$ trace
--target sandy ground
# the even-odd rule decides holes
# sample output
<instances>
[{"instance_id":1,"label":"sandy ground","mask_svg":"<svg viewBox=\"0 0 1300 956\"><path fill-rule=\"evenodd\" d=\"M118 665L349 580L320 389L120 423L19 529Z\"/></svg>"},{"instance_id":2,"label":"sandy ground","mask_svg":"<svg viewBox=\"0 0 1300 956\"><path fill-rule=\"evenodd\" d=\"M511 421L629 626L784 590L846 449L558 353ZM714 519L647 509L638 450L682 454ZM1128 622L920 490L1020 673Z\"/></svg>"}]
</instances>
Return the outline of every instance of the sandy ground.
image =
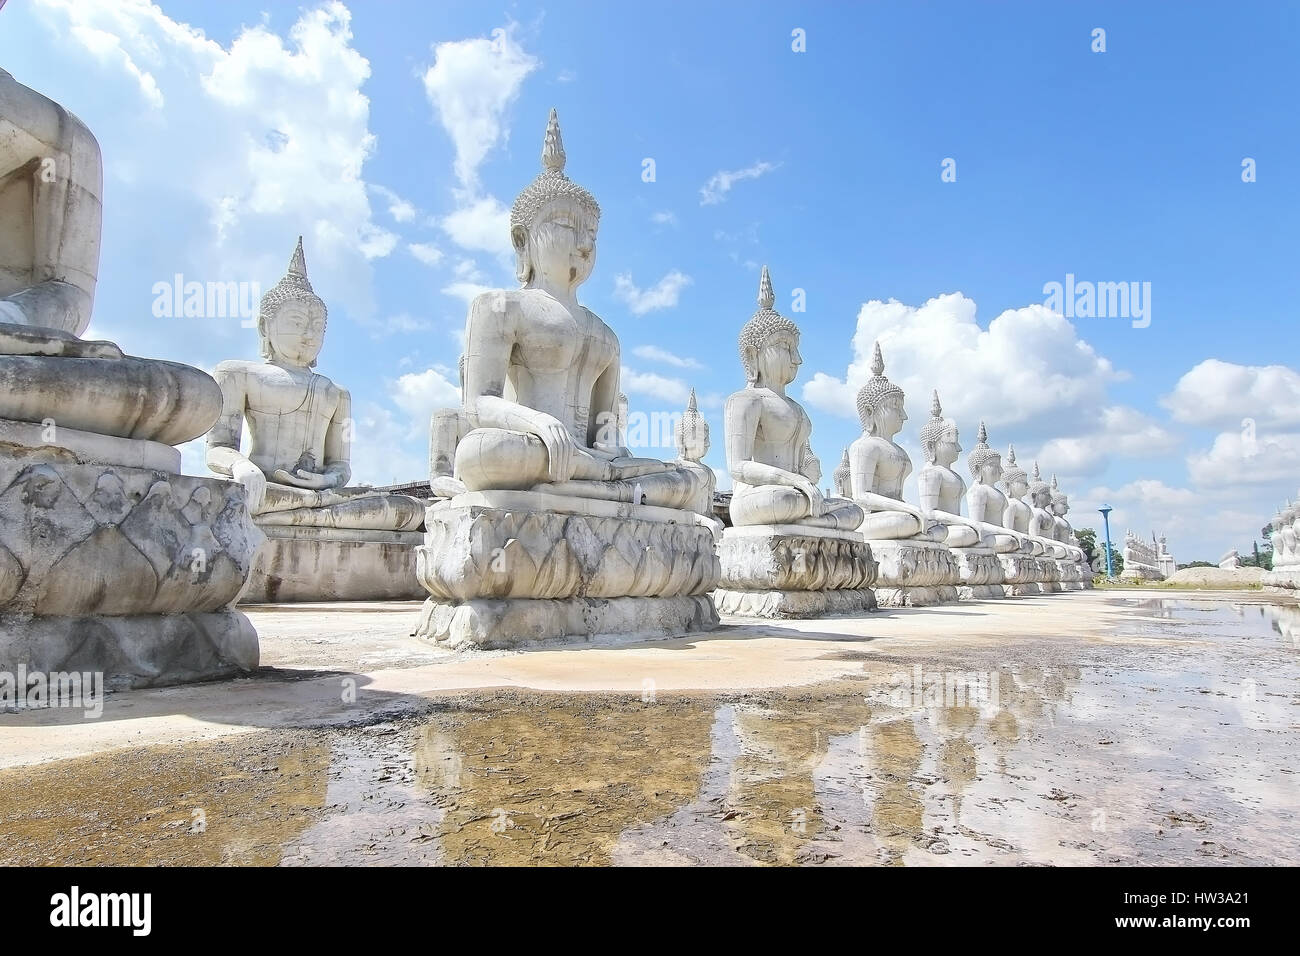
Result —
<instances>
[{"instance_id":1,"label":"sandy ground","mask_svg":"<svg viewBox=\"0 0 1300 956\"><path fill-rule=\"evenodd\" d=\"M1300 739L1300 610L1252 592L1175 594L1165 591L1075 593L805 622L730 622L715 632L679 640L450 655L411 640L419 604L274 607L250 611L263 641L263 671L240 681L111 695L98 721L64 709L0 715L0 863L906 863L1278 863L1300 859L1296 776Z\"/></svg>"}]
</instances>

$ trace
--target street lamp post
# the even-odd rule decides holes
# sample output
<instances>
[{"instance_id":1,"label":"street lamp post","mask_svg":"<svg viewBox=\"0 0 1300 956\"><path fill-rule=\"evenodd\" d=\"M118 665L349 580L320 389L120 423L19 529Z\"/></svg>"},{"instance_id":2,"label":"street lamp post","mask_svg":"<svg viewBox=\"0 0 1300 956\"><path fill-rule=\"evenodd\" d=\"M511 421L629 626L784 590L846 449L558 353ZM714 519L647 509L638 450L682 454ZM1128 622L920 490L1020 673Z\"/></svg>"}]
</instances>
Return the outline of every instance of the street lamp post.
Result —
<instances>
[{"instance_id":1,"label":"street lamp post","mask_svg":"<svg viewBox=\"0 0 1300 956\"><path fill-rule=\"evenodd\" d=\"M1107 578L1113 580L1112 550L1109 526L1109 514L1113 509L1108 505L1104 505L1099 510L1103 517L1105 530L1106 548L1105 554Z\"/></svg>"}]
</instances>

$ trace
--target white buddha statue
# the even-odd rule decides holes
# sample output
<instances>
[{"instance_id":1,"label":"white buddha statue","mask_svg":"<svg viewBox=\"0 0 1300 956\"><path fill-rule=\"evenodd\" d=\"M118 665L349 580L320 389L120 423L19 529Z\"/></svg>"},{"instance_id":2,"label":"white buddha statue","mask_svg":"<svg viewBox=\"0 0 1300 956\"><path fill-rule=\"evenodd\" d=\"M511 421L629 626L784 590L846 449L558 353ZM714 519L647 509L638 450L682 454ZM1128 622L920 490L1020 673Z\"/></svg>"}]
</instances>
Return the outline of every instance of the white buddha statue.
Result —
<instances>
[{"instance_id":1,"label":"white buddha statue","mask_svg":"<svg viewBox=\"0 0 1300 956\"><path fill-rule=\"evenodd\" d=\"M1059 561L1066 557L1066 547L1055 539L1056 529L1055 515L1051 510L1051 487L1046 481L1042 480L1038 464L1034 462L1032 477L1028 487L1029 503L1032 512L1031 533L1044 541L1044 553Z\"/></svg>"},{"instance_id":2,"label":"white buddha statue","mask_svg":"<svg viewBox=\"0 0 1300 956\"><path fill-rule=\"evenodd\" d=\"M675 441L678 454L676 464L684 470L696 474L699 478L699 498L686 504L688 509L701 514L710 514L712 510L713 494L716 487L716 476L711 468L701 462L711 448L709 424L699 411L696 393L692 387L689 395L687 408L675 427Z\"/></svg>"},{"instance_id":3,"label":"white buddha statue","mask_svg":"<svg viewBox=\"0 0 1300 956\"><path fill-rule=\"evenodd\" d=\"M843 449L841 463L832 471L832 478L835 492L838 497L852 499L851 469L849 459L849 451L847 447Z\"/></svg>"},{"instance_id":4,"label":"white buddha statue","mask_svg":"<svg viewBox=\"0 0 1300 956\"><path fill-rule=\"evenodd\" d=\"M1002 484L1005 491L1006 504L1004 508L1002 525L1017 534L1028 537L1032 555L1043 555L1044 547L1042 542L1034 539L1032 530L1034 518L1032 507L1024 500L1029 491L1028 474L1017 464L1014 446L1010 445L1008 451L1007 462L1002 477Z\"/></svg>"},{"instance_id":5,"label":"white buddha statue","mask_svg":"<svg viewBox=\"0 0 1300 956\"><path fill-rule=\"evenodd\" d=\"M786 394L786 388L794 379L801 361L798 349L799 331L793 322L773 310L774 296L766 265L760 277L759 308L740 333L739 348L747 379L747 387L732 394L726 402L725 418L728 468L734 482L730 510L733 525L795 525L852 531L862 522L862 508L847 499L825 499L817 486L821 476L820 466L809 445L811 422L801 405Z\"/></svg>"},{"instance_id":6,"label":"white buddha statue","mask_svg":"<svg viewBox=\"0 0 1300 956\"><path fill-rule=\"evenodd\" d=\"M849 447L850 470L853 499L866 513L859 529L867 540L924 540L938 543L944 541L948 531L942 522L934 519L921 508L905 503L902 499L903 484L912 470L911 458L893 440L908 419L904 409L904 392L884 376L884 364L880 346L876 342L872 365L873 376L858 392L857 407L864 434Z\"/></svg>"},{"instance_id":7,"label":"white buddha statue","mask_svg":"<svg viewBox=\"0 0 1300 956\"><path fill-rule=\"evenodd\" d=\"M957 427L953 421L944 418L937 390L932 393L931 418L920 430L920 443L927 462L917 474L918 494L921 507L931 520L942 522L947 531L944 543L951 548L968 548L981 546L981 533L977 525L960 514L962 500L966 490L964 481L951 466L955 463L962 450Z\"/></svg>"},{"instance_id":8,"label":"white buddha statue","mask_svg":"<svg viewBox=\"0 0 1300 956\"><path fill-rule=\"evenodd\" d=\"M569 497L681 508L702 498L697 474L655 459L633 457L618 442L620 351L617 335L594 313L577 302L577 291L594 267L600 209L590 193L564 175L566 160L557 115L552 109L543 147L541 174L519 194L511 210L511 235L521 289L483 293L471 303L467 322L461 409L435 413L431 453L435 492L452 495L464 491L528 490ZM454 482L444 481L449 461Z\"/></svg>"},{"instance_id":9,"label":"white buddha statue","mask_svg":"<svg viewBox=\"0 0 1300 956\"><path fill-rule=\"evenodd\" d=\"M220 363L214 373L223 395L221 416L208 435L207 465L214 473L231 478L246 487L250 510L261 525L285 525L364 530L413 531L423 522L424 503L412 497L346 487L350 477L351 402L349 392L314 370L323 342L327 316L326 304L311 290L300 236L285 275L262 299L257 322L264 362L233 360ZM247 422L252 443L247 455L240 450L243 423Z\"/></svg>"},{"instance_id":10,"label":"white buddha statue","mask_svg":"<svg viewBox=\"0 0 1300 956\"><path fill-rule=\"evenodd\" d=\"M971 521L979 527L985 544L998 554L1029 553L1031 547L1028 538L1017 534L1006 526L1007 498L996 486L1003 476L1001 456L987 444L987 427L981 421L978 434L978 441L968 457L968 467L973 479L966 496Z\"/></svg>"}]
</instances>

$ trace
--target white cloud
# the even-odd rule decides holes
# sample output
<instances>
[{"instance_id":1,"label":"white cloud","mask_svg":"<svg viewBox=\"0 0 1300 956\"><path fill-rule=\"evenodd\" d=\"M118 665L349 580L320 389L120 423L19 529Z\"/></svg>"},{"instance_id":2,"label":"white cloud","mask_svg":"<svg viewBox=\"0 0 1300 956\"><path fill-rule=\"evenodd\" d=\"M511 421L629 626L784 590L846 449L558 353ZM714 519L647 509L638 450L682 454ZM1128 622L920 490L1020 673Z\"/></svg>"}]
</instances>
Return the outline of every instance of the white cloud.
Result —
<instances>
[{"instance_id":1,"label":"white cloud","mask_svg":"<svg viewBox=\"0 0 1300 956\"><path fill-rule=\"evenodd\" d=\"M653 373L642 373L623 366L621 370L620 383L622 390L630 395L635 394L648 395L666 402L675 407L680 406L684 408L689 397L690 385L679 379L666 377Z\"/></svg>"},{"instance_id":2,"label":"white cloud","mask_svg":"<svg viewBox=\"0 0 1300 956\"><path fill-rule=\"evenodd\" d=\"M669 351L653 345L643 345L632 348L632 354L649 361L656 361L686 369L704 369L705 365L692 358L683 358Z\"/></svg>"},{"instance_id":3,"label":"white cloud","mask_svg":"<svg viewBox=\"0 0 1300 956\"><path fill-rule=\"evenodd\" d=\"M300 13L283 39L263 23L245 27L227 48L149 3L101 0L46 0L35 11L53 32L55 48L91 54L100 67L89 67L85 79L114 89L124 83L141 90L152 109L81 115L101 140L113 203L106 205L106 228L154 259L142 266L164 277L180 271L194 278L272 283L281 275L295 236L302 232L315 286L330 305L363 317L374 313L370 260L390 253L397 238L374 223L363 168L376 144L369 127L369 101L361 89L370 76L370 63L352 46L351 15L341 2L328 2ZM196 341L190 329L148 329L148 347L201 360L203 347L229 353L229 342L242 334L237 323ZM162 244L144 242L156 222L131 210L165 207L172 221L187 225ZM143 330L125 328L123 346L133 348Z\"/></svg>"},{"instance_id":4,"label":"white cloud","mask_svg":"<svg viewBox=\"0 0 1300 956\"><path fill-rule=\"evenodd\" d=\"M460 389L455 379L459 374L441 367L431 367L422 372L405 373L389 385L389 395L393 402L410 417L410 433L427 438L430 419L434 411L440 408L455 407L460 404Z\"/></svg>"},{"instance_id":5,"label":"white cloud","mask_svg":"<svg viewBox=\"0 0 1300 956\"><path fill-rule=\"evenodd\" d=\"M389 214L397 223L404 223L412 221L417 213L416 207L410 202L399 195L394 191L378 184L371 184L371 188L387 201Z\"/></svg>"},{"instance_id":6,"label":"white cloud","mask_svg":"<svg viewBox=\"0 0 1300 956\"><path fill-rule=\"evenodd\" d=\"M1160 458L1169 455L1180 444L1180 438L1140 411L1127 406L1110 406L1102 410L1100 427L1095 431L1072 437L1050 439L1040 447L1036 456L1044 466L1061 475L1078 476L1095 476L1106 470L1113 457L1144 458Z\"/></svg>"},{"instance_id":7,"label":"white cloud","mask_svg":"<svg viewBox=\"0 0 1300 956\"><path fill-rule=\"evenodd\" d=\"M678 221L676 215L671 211L657 211L651 215L651 221L656 224L677 226Z\"/></svg>"},{"instance_id":8,"label":"white cloud","mask_svg":"<svg viewBox=\"0 0 1300 956\"><path fill-rule=\"evenodd\" d=\"M1246 366L1210 359L1200 363L1181 377L1172 392L1161 399L1161 404L1168 408L1175 421L1199 426L1223 428L1240 425L1244 419L1253 419L1257 425L1300 426L1300 373L1283 365Z\"/></svg>"},{"instance_id":9,"label":"white cloud","mask_svg":"<svg viewBox=\"0 0 1300 956\"><path fill-rule=\"evenodd\" d=\"M412 256L425 265L434 266L441 262L443 255L442 251L433 245L425 243L408 243L408 251Z\"/></svg>"},{"instance_id":10,"label":"white cloud","mask_svg":"<svg viewBox=\"0 0 1300 956\"><path fill-rule=\"evenodd\" d=\"M462 248L469 250L490 252L507 261L513 254L509 230L510 209L493 196L484 196L469 201L442 219L440 225L452 241Z\"/></svg>"},{"instance_id":11,"label":"white cloud","mask_svg":"<svg viewBox=\"0 0 1300 956\"><path fill-rule=\"evenodd\" d=\"M493 290L491 286L472 282L462 281L452 283L442 289L442 293L462 300L467 304L479 295Z\"/></svg>"},{"instance_id":12,"label":"white cloud","mask_svg":"<svg viewBox=\"0 0 1300 956\"><path fill-rule=\"evenodd\" d=\"M1228 430L1217 435L1209 450L1191 453L1187 459L1188 474L1193 484L1206 487L1225 486L1283 484L1292 488L1300 481L1300 434L1281 432L1273 433L1260 429Z\"/></svg>"},{"instance_id":13,"label":"white cloud","mask_svg":"<svg viewBox=\"0 0 1300 956\"><path fill-rule=\"evenodd\" d=\"M427 97L452 141L456 151L455 172L463 188L474 192L478 186L478 169L492 149L509 137L504 122L505 113L518 97L524 80L540 66L540 61L524 51L514 38L514 24L494 30L491 39L482 37L439 43L434 48L434 62L423 74L423 83Z\"/></svg>"},{"instance_id":14,"label":"white cloud","mask_svg":"<svg viewBox=\"0 0 1300 956\"><path fill-rule=\"evenodd\" d=\"M803 385L803 399L813 407L856 420L856 392L869 378L874 343L880 341L888 378L906 391L909 417L903 435L915 434L928 417L931 391L938 388L946 417L956 419L964 434L972 436L980 420L986 421L998 444L1013 442L1022 447L1052 438L1099 433L1107 419L1107 386L1125 377L1077 335L1072 324L1039 304L1005 311L982 329L976 321L976 304L959 292L933 298L918 308L895 301L869 301L860 308L853 340L853 357L843 379L818 371Z\"/></svg>"},{"instance_id":15,"label":"white cloud","mask_svg":"<svg viewBox=\"0 0 1300 956\"><path fill-rule=\"evenodd\" d=\"M781 164L764 161L758 161L751 166L738 170L719 170L700 189L700 205L710 205L724 202L729 192L738 181L755 179L778 168Z\"/></svg>"},{"instance_id":16,"label":"white cloud","mask_svg":"<svg viewBox=\"0 0 1300 956\"><path fill-rule=\"evenodd\" d=\"M627 305L632 313L639 316L653 311L676 307L681 291L693 282L692 278L676 270L672 270L662 278L653 286L643 290L636 286L630 274L622 273L615 277L614 296Z\"/></svg>"}]
</instances>

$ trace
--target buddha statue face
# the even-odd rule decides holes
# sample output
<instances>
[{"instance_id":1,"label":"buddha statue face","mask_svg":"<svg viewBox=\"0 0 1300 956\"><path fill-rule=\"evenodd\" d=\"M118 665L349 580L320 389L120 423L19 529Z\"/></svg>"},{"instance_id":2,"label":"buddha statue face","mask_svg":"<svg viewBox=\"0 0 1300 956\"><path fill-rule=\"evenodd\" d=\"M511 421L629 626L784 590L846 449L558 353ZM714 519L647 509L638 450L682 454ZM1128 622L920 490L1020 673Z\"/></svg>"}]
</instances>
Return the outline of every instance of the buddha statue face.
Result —
<instances>
[{"instance_id":1,"label":"buddha statue face","mask_svg":"<svg viewBox=\"0 0 1300 956\"><path fill-rule=\"evenodd\" d=\"M870 417L869 435L891 439L899 433L908 419L902 398L886 398Z\"/></svg>"},{"instance_id":2,"label":"buddha statue face","mask_svg":"<svg viewBox=\"0 0 1300 956\"><path fill-rule=\"evenodd\" d=\"M951 428L946 430L933 447L934 462L944 467L951 467L957 460L962 450L956 428Z\"/></svg>"},{"instance_id":3,"label":"buddha statue face","mask_svg":"<svg viewBox=\"0 0 1300 956\"><path fill-rule=\"evenodd\" d=\"M1032 501L1035 508L1046 510L1050 510L1051 500L1050 488L1044 482L1042 488L1035 487L1032 489Z\"/></svg>"},{"instance_id":4,"label":"buddha statue face","mask_svg":"<svg viewBox=\"0 0 1300 956\"><path fill-rule=\"evenodd\" d=\"M285 303L259 323L262 340L263 355L270 361L279 361L299 367L314 367L323 345L326 322L326 311L323 306L300 300L292 300Z\"/></svg>"},{"instance_id":5,"label":"buddha statue face","mask_svg":"<svg viewBox=\"0 0 1300 956\"><path fill-rule=\"evenodd\" d=\"M1029 489L1027 477L1023 476L1011 477L1006 481L1007 496L1021 501L1027 493Z\"/></svg>"},{"instance_id":6,"label":"buddha statue face","mask_svg":"<svg viewBox=\"0 0 1300 956\"><path fill-rule=\"evenodd\" d=\"M532 227L516 226L510 231L517 258L517 275L524 284L535 281L575 290L590 276L594 266L598 219L580 203L570 198L560 197L548 203L539 210Z\"/></svg>"},{"instance_id":7,"label":"buddha statue face","mask_svg":"<svg viewBox=\"0 0 1300 956\"><path fill-rule=\"evenodd\" d=\"M802 359L798 349L798 335L784 332L778 332L768 337L758 351L757 362L759 377L757 384L781 387L787 385L795 379Z\"/></svg>"}]
</instances>

